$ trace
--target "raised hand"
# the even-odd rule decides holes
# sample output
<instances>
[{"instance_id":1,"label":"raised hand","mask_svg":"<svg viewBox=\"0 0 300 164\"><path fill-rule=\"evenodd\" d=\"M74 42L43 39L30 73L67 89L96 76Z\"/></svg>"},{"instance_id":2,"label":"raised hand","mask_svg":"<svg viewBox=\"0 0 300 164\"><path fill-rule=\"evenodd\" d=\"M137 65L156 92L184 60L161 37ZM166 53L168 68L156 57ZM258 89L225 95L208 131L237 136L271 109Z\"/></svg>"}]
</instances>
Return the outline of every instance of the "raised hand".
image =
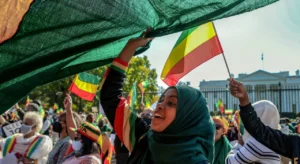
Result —
<instances>
[{"instance_id":1,"label":"raised hand","mask_svg":"<svg viewBox=\"0 0 300 164\"><path fill-rule=\"evenodd\" d=\"M229 85L230 87L230 91L231 95L239 99L240 101L240 105L243 106L248 105L250 101L249 100L247 91L245 87L242 83L235 80L236 79L231 78L230 81Z\"/></svg>"},{"instance_id":2,"label":"raised hand","mask_svg":"<svg viewBox=\"0 0 300 164\"><path fill-rule=\"evenodd\" d=\"M72 108L72 99L69 93L66 93L66 97L64 101L64 106L66 110L71 110Z\"/></svg>"},{"instance_id":3,"label":"raised hand","mask_svg":"<svg viewBox=\"0 0 300 164\"><path fill-rule=\"evenodd\" d=\"M139 47L143 47L146 46L149 41L153 40L153 38L148 38L144 37L151 31L151 28L147 28L146 31L144 31L141 37L133 38L129 40L126 46L126 47L130 47L136 49Z\"/></svg>"},{"instance_id":4,"label":"raised hand","mask_svg":"<svg viewBox=\"0 0 300 164\"><path fill-rule=\"evenodd\" d=\"M149 41L153 40L153 38L148 38L144 37L152 30L149 28L144 32L143 33L142 35L143 36L130 39L120 54L118 58L125 62L129 62L132 57L134 54L137 48L146 46Z\"/></svg>"}]
</instances>

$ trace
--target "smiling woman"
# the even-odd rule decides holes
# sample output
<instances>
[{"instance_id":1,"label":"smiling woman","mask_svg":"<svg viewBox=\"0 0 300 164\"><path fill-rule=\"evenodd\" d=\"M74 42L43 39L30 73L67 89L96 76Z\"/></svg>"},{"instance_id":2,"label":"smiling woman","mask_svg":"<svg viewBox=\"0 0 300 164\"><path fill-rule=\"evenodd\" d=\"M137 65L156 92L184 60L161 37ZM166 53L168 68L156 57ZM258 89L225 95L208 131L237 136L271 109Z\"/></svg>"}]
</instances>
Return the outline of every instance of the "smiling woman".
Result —
<instances>
[{"instance_id":1,"label":"smiling woman","mask_svg":"<svg viewBox=\"0 0 300 164\"><path fill-rule=\"evenodd\" d=\"M214 126L208 110L206 101L202 94L199 90L186 86L169 87L162 95L157 104L152 121L151 127L147 126L129 107L125 98L122 97L122 88L125 76L125 72L129 62L135 51L139 47L145 46L151 39L142 37L130 40L121 53L114 61L104 77L103 85L101 91L101 104L110 122L113 126L116 133L120 139L131 153L127 163L149 164L152 163L176 163L199 164L213 163Z\"/></svg>"},{"instance_id":2,"label":"smiling woman","mask_svg":"<svg viewBox=\"0 0 300 164\"><path fill-rule=\"evenodd\" d=\"M177 99L177 93L176 88L169 88L164 95L162 95L158 102L156 109L154 113L154 116L151 123L151 128L153 131L160 132L164 131L171 123L175 118L176 117Z\"/></svg>"}]
</instances>

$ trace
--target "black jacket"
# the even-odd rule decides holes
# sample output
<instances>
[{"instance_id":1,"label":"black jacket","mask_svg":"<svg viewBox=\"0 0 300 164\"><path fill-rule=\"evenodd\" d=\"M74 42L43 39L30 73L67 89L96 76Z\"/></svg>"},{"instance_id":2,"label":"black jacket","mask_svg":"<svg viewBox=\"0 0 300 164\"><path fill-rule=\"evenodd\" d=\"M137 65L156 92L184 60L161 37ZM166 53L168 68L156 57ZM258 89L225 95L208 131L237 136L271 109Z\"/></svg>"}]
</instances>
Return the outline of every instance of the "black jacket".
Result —
<instances>
[{"instance_id":1,"label":"black jacket","mask_svg":"<svg viewBox=\"0 0 300 164\"><path fill-rule=\"evenodd\" d=\"M297 134L285 134L278 130L275 130L269 127L264 125L258 117L254 109L251 104L250 102L248 105L243 107L241 105L240 108L241 110L240 115L242 119L244 125L246 129L249 133L252 136L258 141L275 152L283 156L290 158L294 164L298 164L298 159L300 156L300 136Z\"/></svg>"},{"instance_id":2,"label":"black jacket","mask_svg":"<svg viewBox=\"0 0 300 164\"><path fill-rule=\"evenodd\" d=\"M113 69L110 69L110 71L106 78L101 90L101 104L106 116L113 127L114 127L114 122L116 111L117 108L120 101L120 97L122 96L122 89L125 76L125 75ZM129 164L135 164L140 160L141 160L148 147L147 137L145 137L137 142L136 143L127 162ZM135 124L135 137L137 140L141 138L149 129L149 126L148 126L143 122L141 118L137 118Z\"/></svg>"}]
</instances>

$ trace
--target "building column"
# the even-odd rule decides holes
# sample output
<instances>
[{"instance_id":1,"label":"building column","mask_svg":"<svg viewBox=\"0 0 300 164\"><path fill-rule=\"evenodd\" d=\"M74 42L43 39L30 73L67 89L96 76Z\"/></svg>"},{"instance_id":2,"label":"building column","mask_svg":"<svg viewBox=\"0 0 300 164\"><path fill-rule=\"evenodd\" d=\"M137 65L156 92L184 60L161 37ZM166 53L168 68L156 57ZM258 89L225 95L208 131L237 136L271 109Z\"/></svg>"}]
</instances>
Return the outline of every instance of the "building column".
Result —
<instances>
[{"instance_id":1,"label":"building column","mask_svg":"<svg viewBox=\"0 0 300 164\"><path fill-rule=\"evenodd\" d=\"M271 93L270 86L271 85L266 85L266 98L265 99L270 101L271 99L271 94L270 91Z\"/></svg>"},{"instance_id":2,"label":"building column","mask_svg":"<svg viewBox=\"0 0 300 164\"><path fill-rule=\"evenodd\" d=\"M251 85L252 89L252 100L250 101L255 102L257 101L255 97L255 85Z\"/></svg>"},{"instance_id":3,"label":"building column","mask_svg":"<svg viewBox=\"0 0 300 164\"><path fill-rule=\"evenodd\" d=\"M282 94L281 99L281 107L280 107L282 112L288 112L286 111L287 103L287 97L286 99L287 95L287 91L286 89L285 91L286 87L287 86L281 85L281 96Z\"/></svg>"}]
</instances>

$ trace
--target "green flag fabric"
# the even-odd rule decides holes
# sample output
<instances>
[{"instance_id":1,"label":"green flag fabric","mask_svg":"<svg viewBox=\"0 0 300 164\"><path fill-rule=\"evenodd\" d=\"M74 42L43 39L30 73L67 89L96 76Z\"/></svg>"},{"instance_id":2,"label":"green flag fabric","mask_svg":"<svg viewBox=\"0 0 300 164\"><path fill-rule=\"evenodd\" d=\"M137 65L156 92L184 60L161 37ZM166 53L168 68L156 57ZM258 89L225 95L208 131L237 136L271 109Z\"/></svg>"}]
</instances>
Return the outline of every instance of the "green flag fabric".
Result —
<instances>
[{"instance_id":1,"label":"green flag fabric","mask_svg":"<svg viewBox=\"0 0 300 164\"><path fill-rule=\"evenodd\" d=\"M32 4L22 20L16 33L10 38L0 44L0 113L5 111L36 87L62 78L110 63L120 52L129 38L139 36L148 26L153 29L149 36L154 37L162 36L191 28L215 20L251 11L270 4L279 0L196 0L184 0L180 1L168 0L90 0L86 1L82 0L35 0Z\"/></svg>"}]
</instances>

